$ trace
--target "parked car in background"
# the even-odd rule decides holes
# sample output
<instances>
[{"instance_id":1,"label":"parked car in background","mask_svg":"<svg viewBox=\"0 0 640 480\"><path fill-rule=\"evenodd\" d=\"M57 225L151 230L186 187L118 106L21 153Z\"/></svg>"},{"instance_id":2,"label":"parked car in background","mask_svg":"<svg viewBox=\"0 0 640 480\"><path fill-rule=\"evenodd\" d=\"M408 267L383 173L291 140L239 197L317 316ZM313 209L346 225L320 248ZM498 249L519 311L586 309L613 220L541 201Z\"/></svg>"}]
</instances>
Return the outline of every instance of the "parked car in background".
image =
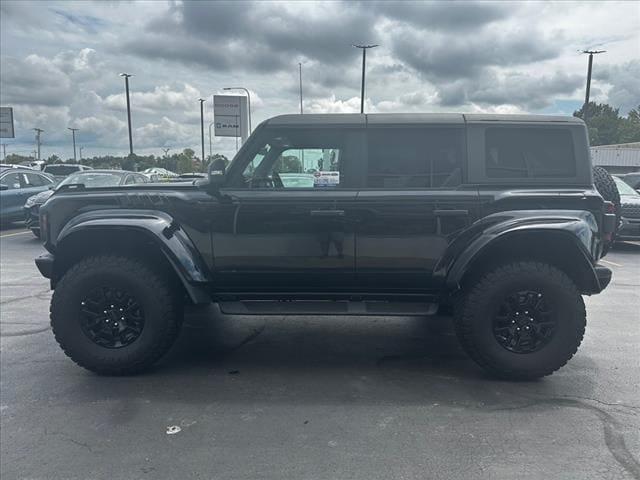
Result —
<instances>
[{"instance_id":1,"label":"parked car in background","mask_svg":"<svg viewBox=\"0 0 640 480\"><path fill-rule=\"evenodd\" d=\"M148 177L140 173L117 170L90 170L73 174L67 177L56 186L32 196L28 198L24 204L24 212L26 227L30 229L36 237L40 238L39 211L40 206L46 202L56 190L65 187L75 185L87 188L111 187L121 185L149 183Z\"/></svg>"},{"instance_id":2,"label":"parked car in background","mask_svg":"<svg viewBox=\"0 0 640 480\"><path fill-rule=\"evenodd\" d=\"M630 173L623 175L620 176L621 179L635 190L640 191L640 172L632 172L634 173Z\"/></svg>"},{"instance_id":3,"label":"parked car in background","mask_svg":"<svg viewBox=\"0 0 640 480\"><path fill-rule=\"evenodd\" d=\"M172 181L190 181L200 179L207 178L207 174L199 172L190 172L186 173L183 173L174 178L172 178Z\"/></svg>"},{"instance_id":4,"label":"parked car in background","mask_svg":"<svg viewBox=\"0 0 640 480\"><path fill-rule=\"evenodd\" d=\"M23 216L22 208L26 200L35 194L45 191L56 183L54 178L44 173L27 168L6 167L4 166L0 168L0 222L3 223L21 220Z\"/></svg>"},{"instance_id":5,"label":"parked car in background","mask_svg":"<svg viewBox=\"0 0 640 480\"><path fill-rule=\"evenodd\" d=\"M148 176L151 180L155 182L160 181L169 181L177 177L179 175L164 168L158 167L150 167L152 168L145 169L142 173Z\"/></svg>"},{"instance_id":6,"label":"parked car in background","mask_svg":"<svg viewBox=\"0 0 640 480\"><path fill-rule=\"evenodd\" d=\"M279 175L285 188L313 188L315 184L315 178L314 174L296 173L282 173Z\"/></svg>"},{"instance_id":7,"label":"parked car in background","mask_svg":"<svg viewBox=\"0 0 640 480\"><path fill-rule=\"evenodd\" d=\"M613 177L620 195L621 213L620 222L620 226L616 236L616 240L640 240L640 194L631 186L620 178Z\"/></svg>"},{"instance_id":8,"label":"parked car in background","mask_svg":"<svg viewBox=\"0 0 640 480\"><path fill-rule=\"evenodd\" d=\"M46 165L43 170L47 174L51 175L59 181L72 174L75 173L87 170L92 170L92 168L84 165L78 164L53 164L51 165Z\"/></svg>"}]
</instances>

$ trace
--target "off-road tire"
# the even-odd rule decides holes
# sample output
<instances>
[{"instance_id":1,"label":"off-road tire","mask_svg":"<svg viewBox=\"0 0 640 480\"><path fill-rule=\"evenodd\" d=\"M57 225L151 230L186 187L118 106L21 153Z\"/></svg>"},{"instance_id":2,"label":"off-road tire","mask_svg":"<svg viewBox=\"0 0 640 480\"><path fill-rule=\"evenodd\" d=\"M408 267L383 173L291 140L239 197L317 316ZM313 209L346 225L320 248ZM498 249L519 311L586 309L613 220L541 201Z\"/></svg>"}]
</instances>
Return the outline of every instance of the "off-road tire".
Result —
<instances>
[{"instance_id":1,"label":"off-road tire","mask_svg":"<svg viewBox=\"0 0 640 480\"><path fill-rule=\"evenodd\" d=\"M484 274L470 287L468 292L459 296L455 305L454 323L457 336L463 348L472 359L493 376L514 380L530 380L549 375L566 364L578 349L584 334L586 323L586 314L583 300L573 281L563 272L548 264L530 261L523 261L500 266ZM542 293L556 313L556 330L548 343L539 350L531 353L515 353L504 348L493 335L493 324L499 305L508 294L519 289L527 289L536 290Z\"/></svg>"},{"instance_id":2,"label":"off-road tire","mask_svg":"<svg viewBox=\"0 0 640 480\"><path fill-rule=\"evenodd\" d=\"M614 212L616 216L616 228L613 233L611 242L610 242L604 246L604 254L606 254L615 241L616 236L621 217L621 202L619 192L615 183L611 175L602 167L597 166L593 168L593 175L594 185L605 201L611 202L614 206Z\"/></svg>"},{"instance_id":3,"label":"off-road tire","mask_svg":"<svg viewBox=\"0 0 640 480\"><path fill-rule=\"evenodd\" d=\"M167 352L177 337L182 320L182 296L177 293L166 276L138 260L118 255L100 255L84 259L69 269L57 284L52 299L50 310L51 325L55 338L67 356L79 365L98 374L113 375L125 375L137 373L148 368ZM138 338L130 344L119 348L106 348L95 343L85 334L81 327L81 301L92 288L100 288L104 286L113 286L117 288L125 288L133 294L144 311L144 326Z\"/></svg>"}]
</instances>

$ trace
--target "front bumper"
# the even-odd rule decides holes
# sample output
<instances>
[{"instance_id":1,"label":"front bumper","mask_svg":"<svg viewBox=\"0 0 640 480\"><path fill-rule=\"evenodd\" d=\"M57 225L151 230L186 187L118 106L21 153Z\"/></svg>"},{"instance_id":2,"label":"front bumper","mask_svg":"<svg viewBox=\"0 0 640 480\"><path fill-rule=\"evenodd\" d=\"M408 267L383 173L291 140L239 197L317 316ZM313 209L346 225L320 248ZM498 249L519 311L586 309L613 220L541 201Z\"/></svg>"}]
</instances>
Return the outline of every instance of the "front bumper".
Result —
<instances>
[{"instance_id":1,"label":"front bumper","mask_svg":"<svg viewBox=\"0 0 640 480\"><path fill-rule=\"evenodd\" d=\"M616 240L640 240L640 218L630 218L622 216L621 219L620 225L616 235Z\"/></svg>"},{"instance_id":2,"label":"front bumper","mask_svg":"<svg viewBox=\"0 0 640 480\"><path fill-rule=\"evenodd\" d=\"M599 292L603 291L609 284L612 278L612 270L606 267L600 265L596 265L595 270L599 286Z\"/></svg>"},{"instance_id":3,"label":"front bumper","mask_svg":"<svg viewBox=\"0 0 640 480\"><path fill-rule=\"evenodd\" d=\"M34 205L29 208L24 207L25 223L26 227L32 230L40 230L39 219L39 209L40 205Z\"/></svg>"},{"instance_id":4,"label":"front bumper","mask_svg":"<svg viewBox=\"0 0 640 480\"><path fill-rule=\"evenodd\" d=\"M49 253L45 253L36 258L35 261L37 267L40 272L45 278L52 279L53 277L54 256Z\"/></svg>"}]
</instances>

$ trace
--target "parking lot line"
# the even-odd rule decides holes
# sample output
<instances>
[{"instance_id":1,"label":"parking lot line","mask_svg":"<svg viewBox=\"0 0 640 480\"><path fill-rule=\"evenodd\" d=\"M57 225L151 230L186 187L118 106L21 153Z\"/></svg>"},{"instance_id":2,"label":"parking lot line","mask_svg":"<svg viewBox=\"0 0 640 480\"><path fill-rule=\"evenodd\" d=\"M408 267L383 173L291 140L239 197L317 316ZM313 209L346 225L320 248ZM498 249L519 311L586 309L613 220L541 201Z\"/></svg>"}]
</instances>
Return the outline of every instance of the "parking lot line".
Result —
<instances>
[{"instance_id":1,"label":"parking lot line","mask_svg":"<svg viewBox=\"0 0 640 480\"><path fill-rule=\"evenodd\" d=\"M0 238L2 238L14 236L27 234L31 233L28 231L24 231L26 232L20 232L8 234L2 235L0 235Z\"/></svg>"},{"instance_id":2,"label":"parking lot line","mask_svg":"<svg viewBox=\"0 0 640 480\"><path fill-rule=\"evenodd\" d=\"M600 261L604 263L606 263L615 266L620 267L624 267L622 266L624 265L613 262L607 260L601 259Z\"/></svg>"}]
</instances>

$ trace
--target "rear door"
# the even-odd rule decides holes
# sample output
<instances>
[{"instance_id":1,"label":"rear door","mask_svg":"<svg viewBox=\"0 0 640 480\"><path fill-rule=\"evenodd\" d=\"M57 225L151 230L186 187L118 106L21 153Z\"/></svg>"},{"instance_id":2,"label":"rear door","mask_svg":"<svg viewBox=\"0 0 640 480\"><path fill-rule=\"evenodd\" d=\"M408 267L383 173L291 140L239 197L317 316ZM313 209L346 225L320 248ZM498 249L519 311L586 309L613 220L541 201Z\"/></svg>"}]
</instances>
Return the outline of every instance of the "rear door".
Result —
<instances>
[{"instance_id":1,"label":"rear door","mask_svg":"<svg viewBox=\"0 0 640 480\"><path fill-rule=\"evenodd\" d=\"M241 168L230 173L230 185L221 191L228 199L213 207L212 232L216 291L313 292L341 291L352 286L355 279L355 260L354 211L357 189L352 183L354 167L362 155L363 128L320 127L312 128L265 129L253 142L254 146L244 159ZM325 182L323 172L335 172L331 182Z\"/></svg>"},{"instance_id":2,"label":"rear door","mask_svg":"<svg viewBox=\"0 0 640 480\"><path fill-rule=\"evenodd\" d=\"M368 291L426 291L438 288L442 279L434 276L434 269L453 240L478 217L478 196L476 188L466 184L465 124L461 120L442 125L384 125L369 124L367 130L367 162L365 186L358 195L356 242L357 284Z\"/></svg>"}]
</instances>

